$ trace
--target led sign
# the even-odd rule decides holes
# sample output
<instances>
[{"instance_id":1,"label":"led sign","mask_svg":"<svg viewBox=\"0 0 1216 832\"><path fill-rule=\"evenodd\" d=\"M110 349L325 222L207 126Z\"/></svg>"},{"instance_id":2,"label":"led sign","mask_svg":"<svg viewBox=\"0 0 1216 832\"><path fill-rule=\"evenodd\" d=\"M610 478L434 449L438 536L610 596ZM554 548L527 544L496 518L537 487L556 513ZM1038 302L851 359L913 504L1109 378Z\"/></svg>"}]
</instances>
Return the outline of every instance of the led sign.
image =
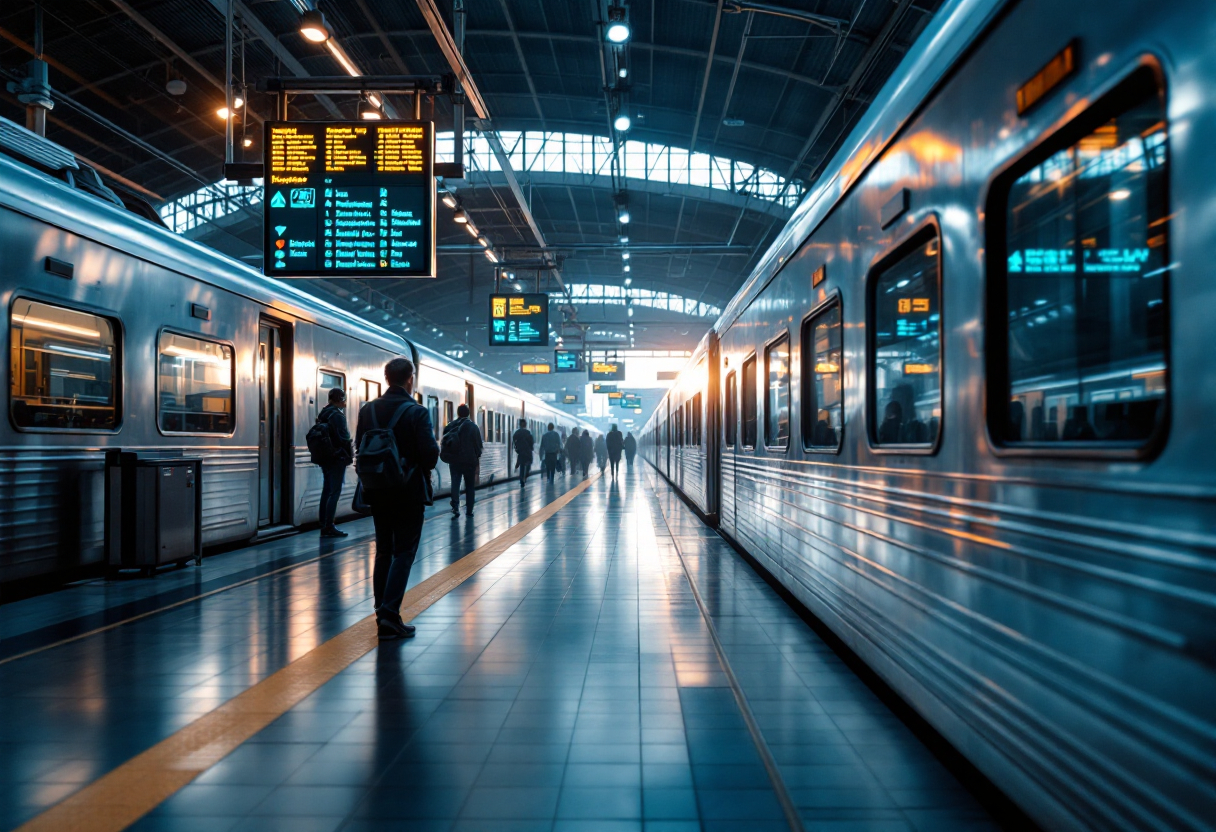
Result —
<instances>
[{"instance_id":1,"label":"led sign","mask_svg":"<svg viewBox=\"0 0 1216 832\"><path fill-rule=\"evenodd\" d=\"M491 295L489 315L489 346L547 346L549 342L548 313L548 295L541 293L527 293L529 294Z\"/></svg>"},{"instance_id":2,"label":"led sign","mask_svg":"<svg viewBox=\"0 0 1216 832\"><path fill-rule=\"evenodd\" d=\"M1074 248L1050 249L1032 248L1016 250L1007 257L1007 271L1012 274L1072 274L1076 272ZM1139 273L1150 258L1150 249L1146 247L1119 249L1083 249L1083 273Z\"/></svg>"},{"instance_id":3,"label":"led sign","mask_svg":"<svg viewBox=\"0 0 1216 832\"><path fill-rule=\"evenodd\" d=\"M601 394L617 392L617 385L613 384L595 383L592 385L593 389L593 393Z\"/></svg>"},{"instance_id":4,"label":"led sign","mask_svg":"<svg viewBox=\"0 0 1216 832\"><path fill-rule=\"evenodd\" d=\"M593 361L589 368L589 380L623 380L625 375L625 366L623 361Z\"/></svg>"},{"instance_id":5,"label":"led sign","mask_svg":"<svg viewBox=\"0 0 1216 832\"><path fill-rule=\"evenodd\" d=\"M435 276L435 189L433 172L434 132L431 122L266 122L264 146L265 195L263 272L272 277L356 276L369 277Z\"/></svg>"},{"instance_id":6,"label":"led sign","mask_svg":"<svg viewBox=\"0 0 1216 832\"><path fill-rule=\"evenodd\" d=\"M636 409L641 407L641 398L640 394L623 394L618 403L621 408L626 409Z\"/></svg>"},{"instance_id":7,"label":"led sign","mask_svg":"<svg viewBox=\"0 0 1216 832\"><path fill-rule=\"evenodd\" d=\"M563 396L563 403L569 405L578 403L578 394L567 394Z\"/></svg>"},{"instance_id":8,"label":"led sign","mask_svg":"<svg viewBox=\"0 0 1216 832\"><path fill-rule=\"evenodd\" d=\"M555 368L557 373L574 372L583 372L585 369L585 363L582 353L578 351L555 349Z\"/></svg>"},{"instance_id":9,"label":"led sign","mask_svg":"<svg viewBox=\"0 0 1216 832\"><path fill-rule=\"evenodd\" d=\"M903 371L905 375L933 374L936 370L935 365L928 363L920 363L906 362L903 366Z\"/></svg>"},{"instance_id":10,"label":"led sign","mask_svg":"<svg viewBox=\"0 0 1216 832\"><path fill-rule=\"evenodd\" d=\"M611 391L607 393L607 395L609 400L620 400L624 394L619 391Z\"/></svg>"},{"instance_id":11,"label":"led sign","mask_svg":"<svg viewBox=\"0 0 1216 832\"><path fill-rule=\"evenodd\" d=\"M552 371L551 365L547 363L524 363L520 365L520 372L523 374L550 374Z\"/></svg>"}]
</instances>

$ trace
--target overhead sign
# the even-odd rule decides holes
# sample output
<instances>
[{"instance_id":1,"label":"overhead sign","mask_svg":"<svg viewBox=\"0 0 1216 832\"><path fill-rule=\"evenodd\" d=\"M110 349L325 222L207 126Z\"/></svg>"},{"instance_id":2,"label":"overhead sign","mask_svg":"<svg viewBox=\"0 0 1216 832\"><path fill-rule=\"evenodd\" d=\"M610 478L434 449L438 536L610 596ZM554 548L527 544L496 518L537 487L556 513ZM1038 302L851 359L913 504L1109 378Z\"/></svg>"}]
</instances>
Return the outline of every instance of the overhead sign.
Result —
<instances>
[{"instance_id":1,"label":"overhead sign","mask_svg":"<svg viewBox=\"0 0 1216 832\"><path fill-rule=\"evenodd\" d=\"M616 400L619 401L624 394L622 392L613 390L607 393L607 396L610 401Z\"/></svg>"},{"instance_id":2,"label":"overhead sign","mask_svg":"<svg viewBox=\"0 0 1216 832\"><path fill-rule=\"evenodd\" d=\"M557 373L574 372L583 372L585 369L585 363L582 353L578 351L555 349L555 368Z\"/></svg>"},{"instance_id":3,"label":"overhead sign","mask_svg":"<svg viewBox=\"0 0 1216 832\"><path fill-rule=\"evenodd\" d=\"M597 383L593 383L593 393L602 394L617 392L617 385L613 384Z\"/></svg>"},{"instance_id":4,"label":"overhead sign","mask_svg":"<svg viewBox=\"0 0 1216 832\"><path fill-rule=\"evenodd\" d=\"M617 361L593 361L589 367L589 380L623 380L625 376L625 366L623 361Z\"/></svg>"},{"instance_id":5,"label":"overhead sign","mask_svg":"<svg viewBox=\"0 0 1216 832\"><path fill-rule=\"evenodd\" d=\"M565 394L563 397L563 403L569 405L578 403L578 394Z\"/></svg>"},{"instance_id":6,"label":"overhead sign","mask_svg":"<svg viewBox=\"0 0 1216 832\"><path fill-rule=\"evenodd\" d=\"M520 365L520 372L523 374L549 374L553 371L551 365L547 363L524 363Z\"/></svg>"},{"instance_id":7,"label":"overhead sign","mask_svg":"<svg viewBox=\"0 0 1216 832\"><path fill-rule=\"evenodd\" d=\"M489 342L491 346L548 346L549 340L548 313L548 295L543 293L496 295L490 295Z\"/></svg>"},{"instance_id":8,"label":"overhead sign","mask_svg":"<svg viewBox=\"0 0 1216 832\"><path fill-rule=\"evenodd\" d=\"M641 398L640 394L623 394L618 403L621 408L626 409L636 409L642 407Z\"/></svg>"},{"instance_id":9,"label":"overhead sign","mask_svg":"<svg viewBox=\"0 0 1216 832\"><path fill-rule=\"evenodd\" d=\"M264 146L265 193L263 273L276 277L348 276L377 277L435 276L435 187L433 171L434 131L431 122L266 122Z\"/></svg>"}]
</instances>

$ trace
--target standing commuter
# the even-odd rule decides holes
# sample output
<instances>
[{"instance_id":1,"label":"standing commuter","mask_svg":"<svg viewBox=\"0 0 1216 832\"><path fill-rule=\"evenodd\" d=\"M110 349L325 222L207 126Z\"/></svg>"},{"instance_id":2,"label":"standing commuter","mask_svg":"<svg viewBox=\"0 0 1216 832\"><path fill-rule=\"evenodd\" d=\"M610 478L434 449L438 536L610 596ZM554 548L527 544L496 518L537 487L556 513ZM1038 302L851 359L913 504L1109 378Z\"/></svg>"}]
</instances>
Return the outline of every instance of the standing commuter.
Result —
<instances>
[{"instance_id":1,"label":"standing commuter","mask_svg":"<svg viewBox=\"0 0 1216 832\"><path fill-rule=\"evenodd\" d=\"M571 432L566 441L565 448L565 458L571 474L577 475L581 456L581 438L577 429Z\"/></svg>"},{"instance_id":2,"label":"standing commuter","mask_svg":"<svg viewBox=\"0 0 1216 832\"><path fill-rule=\"evenodd\" d=\"M383 640L413 637L415 628L402 622L400 609L422 530L425 506L432 504L430 473L437 463L439 452L428 410L412 398L415 376L413 363L405 358L394 358L385 365L385 377L388 387L384 395L362 407L358 416L356 442L359 452L356 466L367 502L372 507L376 544L373 584L378 635Z\"/></svg>"},{"instance_id":3,"label":"standing commuter","mask_svg":"<svg viewBox=\"0 0 1216 832\"><path fill-rule=\"evenodd\" d=\"M594 447L597 463L601 471L606 470L607 456L607 448L604 436L601 434L596 436Z\"/></svg>"},{"instance_id":4,"label":"standing commuter","mask_svg":"<svg viewBox=\"0 0 1216 832\"><path fill-rule=\"evenodd\" d=\"M474 492L479 462L483 449L483 442L480 430L469 417L470 411L467 405L461 404L457 410L457 419L447 425L444 429L440 457L449 464L451 492L451 509L453 517L459 516L460 490L461 480L464 480L465 492L466 516L472 516L474 511Z\"/></svg>"},{"instance_id":5,"label":"standing commuter","mask_svg":"<svg viewBox=\"0 0 1216 832\"><path fill-rule=\"evenodd\" d=\"M345 392L339 388L331 388L328 393L328 403L319 414L311 433L309 448L315 462L319 464L323 475L323 483L319 507L322 538L341 538L349 535L335 527L335 518L346 470L353 460L352 444L345 416L346 398Z\"/></svg>"},{"instance_id":6,"label":"standing commuter","mask_svg":"<svg viewBox=\"0 0 1216 832\"><path fill-rule=\"evenodd\" d=\"M628 432L624 439L623 448L625 455L627 467L631 468L637 449L637 443L631 432Z\"/></svg>"},{"instance_id":7,"label":"standing commuter","mask_svg":"<svg viewBox=\"0 0 1216 832\"><path fill-rule=\"evenodd\" d=\"M527 478L533 463L534 437L528 428L526 419L520 418L519 423L519 428L513 435L512 440L519 470L519 478L521 489L525 486Z\"/></svg>"},{"instance_id":8,"label":"standing commuter","mask_svg":"<svg viewBox=\"0 0 1216 832\"><path fill-rule=\"evenodd\" d=\"M553 423L548 423L546 432L541 437L541 453L543 458L545 474L549 482L553 482L561 447L561 438L555 430Z\"/></svg>"},{"instance_id":9,"label":"standing commuter","mask_svg":"<svg viewBox=\"0 0 1216 832\"><path fill-rule=\"evenodd\" d=\"M623 437L616 424L613 424L606 438L606 442L608 453L612 478L616 477L624 443Z\"/></svg>"},{"instance_id":10,"label":"standing commuter","mask_svg":"<svg viewBox=\"0 0 1216 832\"><path fill-rule=\"evenodd\" d=\"M588 477L590 467L594 454L594 443L588 431L584 430L580 439L580 461L582 468L584 478Z\"/></svg>"}]
</instances>

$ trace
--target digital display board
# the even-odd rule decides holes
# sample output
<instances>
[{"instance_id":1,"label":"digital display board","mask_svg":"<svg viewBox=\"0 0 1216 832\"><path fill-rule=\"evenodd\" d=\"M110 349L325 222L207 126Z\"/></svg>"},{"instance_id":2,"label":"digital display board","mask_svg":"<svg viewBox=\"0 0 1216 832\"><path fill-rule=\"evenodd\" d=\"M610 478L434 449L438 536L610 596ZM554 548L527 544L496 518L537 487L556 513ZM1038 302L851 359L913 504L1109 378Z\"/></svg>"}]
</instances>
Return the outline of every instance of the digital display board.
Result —
<instances>
[{"instance_id":1,"label":"digital display board","mask_svg":"<svg viewBox=\"0 0 1216 832\"><path fill-rule=\"evenodd\" d=\"M581 352L569 350L555 350L555 368L557 373L572 372L583 372L585 369L585 364L583 356Z\"/></svg>"},{"instance_id":2,"label":"digital display board","mask_svg":"<svg viewBox=\"0 0 1216 832\"><path fill-rule=\"evenodd\" d=\"M623 394L618 404L621 408L628 409L636 409L642 407L640 394Z\"/></svg>"},{"instance_id":3,"label":"digital display board","mask_svg":"<svg viewBox=\"0 0 1216 832\"><path fill-rule=\"evenodd\" d=\"M508 294L490 294L489 327L489 346L549 346L548 310L549 296L543 293Z\"/></svg>"},{"instance_id":4,"label":"digital display board","mask_svg":"<svg viewBox=\"0 0 1216 832\"><path fill-rule=\"evenodd\" d=\"M579 400L577 394L565 394L563 397L563 403L567 405L573 404L577 404Z\"/></svg>"},{"instance_id":5,"label":"digital display board","mask_svg":"<svg viewBox=\"0 0 1216 832\"><path fill-rule=\"evenodd\" d=\"M625 366L623 361L617 361L594 361L589 365L588 374L589 380L623 380L625 375Z\"/></svg>"},{"instance_id":6,"label":"digital display board","mask_svg":"<svg viewBox=\"0 0 1216 832\"><path fill-rule=\"evenodd\" d=\"M602 394L614 393L618 390L617 385L613 384L595 383L593 386L593 393Z\"/></svg>"},{"instance_id":7,"label":"digital display board","mask_svg":"<svg viewBox=\"0 0 1216 832\"><path fill-rule=\"evenodd\" d=\"M521 374L550 374L552 371L551 365L547 363L521 363L520 368Z\"/></svg>"},{"instance_id":8,"label":"digital display board","mask_svg":"<svg viewBox=\"0 0 1216 832\"><path fill-rule=\"evenodd\" d=\"M274 277L355 276L378 277L435 276L435 184L433 172L434 132L431 122L266 122L264 148L265 201L264 210L264 274Z\"/></svg>"}]
</instances>

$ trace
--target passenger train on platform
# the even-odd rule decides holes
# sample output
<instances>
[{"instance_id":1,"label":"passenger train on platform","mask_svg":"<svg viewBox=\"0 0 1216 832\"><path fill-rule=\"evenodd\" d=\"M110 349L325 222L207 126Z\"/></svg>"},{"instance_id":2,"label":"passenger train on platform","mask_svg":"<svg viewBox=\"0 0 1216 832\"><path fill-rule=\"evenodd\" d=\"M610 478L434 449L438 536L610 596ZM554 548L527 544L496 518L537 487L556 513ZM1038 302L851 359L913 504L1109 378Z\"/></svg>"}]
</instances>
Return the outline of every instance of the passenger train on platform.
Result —
<instances>
[{"instance_id":1,"label":"passenger train on platform","mask_svg":"<svg viewBox=\"0 0 1216 832\"><path fill-rule=\"evenodd\" d=\"M333 386L346 389L351 432L359 406L381 394L385 361L403 354L417 366L416 397L430 412L437 436L461 403L468 403L486 438L479 479L484 484L512 477L515 461L509 438L522 417L538 437L550 421L561 430L595 429L533 396L455 362L167 230L148 204L129 194L118 195L67 150L0 118L0 302L7 318L0 331L10 361L7 417L0 425L0 583L99 565L103 558L104 453L115 448L154 457L179 456L202 458L202 542L205 548L251 540L317 522L322 476L309 457L304 437ZM356 477L349 468L338 516L349 515ZM432 474L437 495L449 493L445 463Z\"/></svg>"},{"instance_id":2,"label":"passenger train on platform","mask_svg":"<svg viewBox=\"0 0 1216 832\"><path fill-rule=\"evenodd\" d=\"M704 516L783 585L1046 830L1216 829L1216 276L1216 156L1216 4L1188 2L1120 5L1096 0L956 0L940 9L710 332L645 427L642 454Z\"/></svg>"}]
</instances>

